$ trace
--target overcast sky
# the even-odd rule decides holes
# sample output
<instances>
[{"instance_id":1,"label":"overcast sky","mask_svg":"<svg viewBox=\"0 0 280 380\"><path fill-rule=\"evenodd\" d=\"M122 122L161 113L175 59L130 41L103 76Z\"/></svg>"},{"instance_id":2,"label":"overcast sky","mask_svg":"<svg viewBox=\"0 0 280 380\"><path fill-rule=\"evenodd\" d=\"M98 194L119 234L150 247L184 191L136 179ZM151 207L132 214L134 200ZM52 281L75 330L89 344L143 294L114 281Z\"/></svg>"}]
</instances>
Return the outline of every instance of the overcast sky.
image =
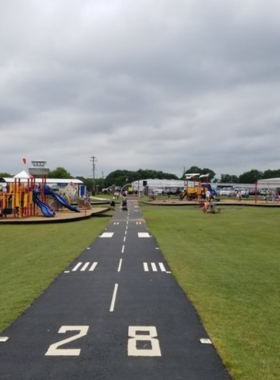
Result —
<instances>
[{"instance_id":1,"label":"overcast sky","mask_svg":"<svg viewBox=\"0 0 280 380\"><path fill-rule=\"evenodd\" d=\"M1 0L0 5L0 171L15 174L23 169L22 157L27 158L27 169L35 159L46 160L51 170L63 166L73 175L92 176L92 164L89 157L96 156L96 176L100 177L118 169L138 170L143 169L161 170L181 176L184 169L193 165L214 170L218 178L222 173L238 175L252 169L280 169L280 0L33 0Z\"/></svg>"}]
</instances>

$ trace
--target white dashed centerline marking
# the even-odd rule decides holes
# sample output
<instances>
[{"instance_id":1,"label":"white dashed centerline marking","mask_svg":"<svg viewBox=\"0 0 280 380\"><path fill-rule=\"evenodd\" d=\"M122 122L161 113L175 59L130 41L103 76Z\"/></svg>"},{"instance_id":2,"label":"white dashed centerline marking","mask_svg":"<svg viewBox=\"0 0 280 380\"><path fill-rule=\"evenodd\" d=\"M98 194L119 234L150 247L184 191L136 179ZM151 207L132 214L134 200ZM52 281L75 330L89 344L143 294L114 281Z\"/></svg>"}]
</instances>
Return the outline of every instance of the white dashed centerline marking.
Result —
<instances>
[{"instance_id":1,"label":"white dashed centerline marking","mask_svg":"<svg viewBox=\"0 0 280 380\"><path fill-rule=\"evenodd\" d=\"M116 283L114 287L114 289L111 302L110 309L109 311L112 312L114 311L116 299L118 288L118 284Z\"/></svg>"},{"instance_id":2,"label":"white dashed centerline marking","mask_svg":"<svg viewBox=\"0 0 280 380\"><path fill-rule=\"evenodd\" d=\"M121 258L119 262L118 271L119 273L121 271L122 261L124 259Z\"/></svg>"}]
</instances>

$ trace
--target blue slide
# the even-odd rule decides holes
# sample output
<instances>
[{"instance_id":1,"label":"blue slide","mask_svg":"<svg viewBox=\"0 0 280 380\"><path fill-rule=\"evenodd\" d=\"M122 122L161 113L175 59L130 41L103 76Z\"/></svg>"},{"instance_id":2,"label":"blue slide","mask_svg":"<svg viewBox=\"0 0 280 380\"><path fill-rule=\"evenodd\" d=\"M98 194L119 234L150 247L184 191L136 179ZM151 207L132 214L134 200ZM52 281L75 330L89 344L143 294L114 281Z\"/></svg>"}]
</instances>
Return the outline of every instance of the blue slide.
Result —
<instances>
[{"instance_id":1,"label":"blue slide","mask_svg":"<svg viewBox=\"0 0 280 380\"><path fill-rule=\"evenodd\" d=\"M46 185L45 188L45 193L46 195L50 195L54 197L63 207L67 208L72 211L77 212L81 212L78 209L72 206L60 195L52 191L49 186Z\"/></svg>"},{"instance_id":2,"label":"blue slide","mask_svg":"<svg viewBox=\"0 0 280 380\"><path fill-rule=\"evenodd\" d=\"M207 188L208 188L208 189L210 192L212 196L217 196L217 192L213 189L210 183L203 183L202 185Z\"/></svg>"},{"instance_id":3,"label":"blue slide","mask_svg":"<svg viewBox=\"0 0 280 380\"><path fill-rule=\"evenodd\" d=\"M33 202L38 205L42 212L44 216L49 217L51 217L55 216L55 212L46 204L39 199L38 196L40 193L41 192L37 189L34 189L33 192Z\"/></svg>"}]
</instances>

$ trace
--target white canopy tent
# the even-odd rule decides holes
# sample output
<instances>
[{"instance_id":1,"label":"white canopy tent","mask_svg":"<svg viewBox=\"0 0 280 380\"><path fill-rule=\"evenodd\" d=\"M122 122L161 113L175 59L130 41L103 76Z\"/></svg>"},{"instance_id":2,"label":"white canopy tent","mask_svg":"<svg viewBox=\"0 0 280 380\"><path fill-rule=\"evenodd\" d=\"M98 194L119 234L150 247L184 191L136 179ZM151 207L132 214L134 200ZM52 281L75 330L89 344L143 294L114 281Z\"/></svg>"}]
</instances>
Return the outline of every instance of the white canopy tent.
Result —
<instances>
[{"instance_id":1,"label":"white canopy tent","mask_svg":"<svg viewBox=\"0 0 280 380\"><path fill-rule=\"evenodd\" d=\"M30 174L23 170L24 171L22 171L14 176L13 178L16 179L29 179L34 177L30 175Z\"/></svg>"}]
</instances>

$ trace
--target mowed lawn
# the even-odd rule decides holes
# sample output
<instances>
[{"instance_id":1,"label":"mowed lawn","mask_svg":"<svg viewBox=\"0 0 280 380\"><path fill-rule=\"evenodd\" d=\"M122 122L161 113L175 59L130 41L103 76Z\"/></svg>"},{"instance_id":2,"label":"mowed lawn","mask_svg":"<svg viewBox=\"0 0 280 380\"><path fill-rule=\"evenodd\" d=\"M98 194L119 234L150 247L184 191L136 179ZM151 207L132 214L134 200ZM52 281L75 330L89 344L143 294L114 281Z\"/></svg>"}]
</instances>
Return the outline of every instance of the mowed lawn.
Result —
<instances>
[{"instance_id":1,"label":"mowed lawn","mask_svg":"<svg viewBox=\"0 0 280 380\"><path fill-rule=\"evenodd\" d=\"M61 224L25 225L0 225L0 333L6 327L28 307L70 263L93 241L109 222L110 217L102 216L104 217L97 217L82 221Z\"/></svg>"},{"instance_id":2,"label":"mowed lawn","mask_svg":"<svg viewBox=\"0 0 280 380\"><path fill-rule=\"evenodd\" d=\"M173 273L199 313L205 327L234 379L266 380L280 379L280 213L279 209L232 206L224 207L221 214L203 214L198 207L166 207L141 205L150 231L156 238L170 266Z\"/></svg>"}]
</instances>

